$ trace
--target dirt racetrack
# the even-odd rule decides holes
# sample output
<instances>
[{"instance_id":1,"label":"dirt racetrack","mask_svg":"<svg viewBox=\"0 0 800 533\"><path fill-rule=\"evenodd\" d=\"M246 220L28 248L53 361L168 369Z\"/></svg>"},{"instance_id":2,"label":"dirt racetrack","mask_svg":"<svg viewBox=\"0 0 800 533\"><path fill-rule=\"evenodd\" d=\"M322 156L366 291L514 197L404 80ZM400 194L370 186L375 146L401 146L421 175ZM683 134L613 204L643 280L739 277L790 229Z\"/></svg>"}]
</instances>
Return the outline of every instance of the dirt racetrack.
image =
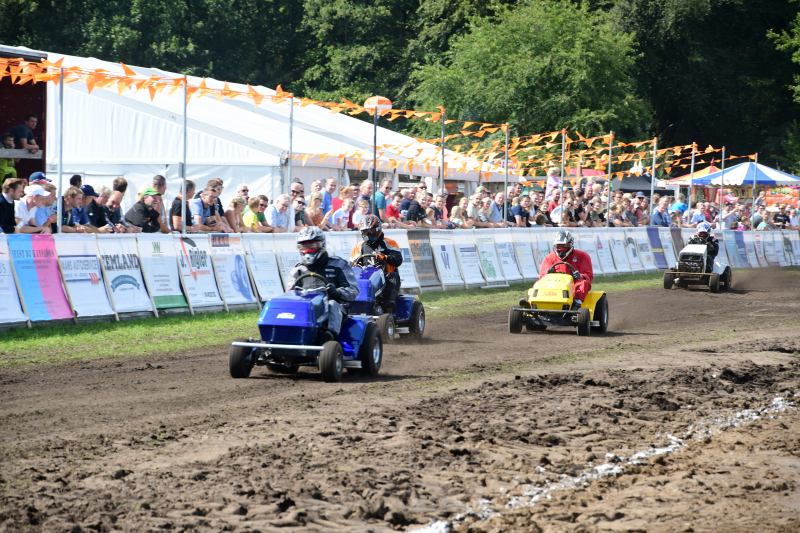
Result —
<instances>
[{"instance_id":1,"label":"dirt racetrack","mask_svg":"<svg viewBox=\"0 0 800 533\"><path fill-rule=\"evenodd\" d=\"M645 289L610 294L611 327L607 335L579 339L572 328L512 336L507 333L506 311L429 324L426 344L388 346L381 375L376 381L348 374L342 384L323 384L311 370L294 376L273 376L256 367L250 380L232 380L228 375L226 345L186 354L176 345L174 355L9 371L0 374L0 531L379 531L420 529L431 531L800 531L800 416L794 395L800 393L800 277L794 272L767 270L737 275L730 293L710 294L707 290Z\"/></svg>"}]
</instances>

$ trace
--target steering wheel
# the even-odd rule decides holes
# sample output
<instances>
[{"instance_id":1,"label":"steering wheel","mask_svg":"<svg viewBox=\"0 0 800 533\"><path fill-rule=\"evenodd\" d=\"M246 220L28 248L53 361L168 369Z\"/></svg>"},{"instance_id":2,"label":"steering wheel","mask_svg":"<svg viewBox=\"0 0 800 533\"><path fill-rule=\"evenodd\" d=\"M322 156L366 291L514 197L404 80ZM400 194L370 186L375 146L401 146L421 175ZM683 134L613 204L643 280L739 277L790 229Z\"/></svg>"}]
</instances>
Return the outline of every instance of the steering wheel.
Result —
<instances>
[{"instance_id":1,"label":"steering wheel","mask_svg":"<svg viewBox=\"0 0 800 533\"><path fill-rule=\"evenodd\" d=\"M378 254L372 253L370 254L361 254L355 258L352 262L353 265L358 265L359 261L363 259L369 259L373 260L361 266L382 268L382 264L376 259Z\"/></svg>"},{"instance_id":2,"label":"steering wheel","mask_svg":"<svg viewBox=\"0 0 800 533\"><path fill-rule=\"evenodd\" d=\"M324 276L311 272L306 272L298 277L290 288L289 290L296 290L294 289L319 291L324 292L329 282ZM323 281L323 286L317 290L317 288L311 289L304 289L298 286L299 282L306 278L318 278Z\"/></svg>"},{"instance_id":3,"label":"steering wheel","mask_svg":"<svg viewBox=\"0 0 800 533\"><path fill-rule=\"evenodd\" d=\"M556 266L560 265L564 265L568 266L571 270L572 275L573 274L577 271L576 270L571 264L561 261L563 262L558 262L554 264L548 269L547 274L556 273L555 268Z\"/></svg>"}]
</instances>

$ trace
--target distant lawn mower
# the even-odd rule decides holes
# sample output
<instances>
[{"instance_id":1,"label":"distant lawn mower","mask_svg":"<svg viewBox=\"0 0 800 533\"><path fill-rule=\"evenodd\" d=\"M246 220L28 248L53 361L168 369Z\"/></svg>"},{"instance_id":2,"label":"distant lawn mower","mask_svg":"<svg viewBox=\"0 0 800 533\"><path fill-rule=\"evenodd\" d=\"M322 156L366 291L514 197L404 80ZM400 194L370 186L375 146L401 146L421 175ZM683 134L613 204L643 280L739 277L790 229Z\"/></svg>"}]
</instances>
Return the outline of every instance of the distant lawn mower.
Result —
<instances>
[{"instance_id":1,"label":"distant lawn mower","mask_svg":"<svg viewBox=\"0 0 800 533\"><path fill-rule=\"evenodd\" d=\"M592 331L603 333L607 332L609 316L607 298L603 291L590 291L579 309L573 309L573 276L569 274L555 273L555 266L566 265L575 273L574 267L565 261L554 264L543 278L536 282L532 288L528 290L526 298L520 300L520 307L510 309L508 322L510 334L521 334L523 327L529 332L543 332L550 326L576 326L578 336L589 336Z\"/></svg>"},{"instance_id":2,"label":"distant lawn mower","mask_svg":"<svg viewBox=\"0 0 800 533\"><path fill-rule=\"evenodd\" d=\"M670 290L674 285L683 288L693 285L708 286L712 293L717 293L721 290L730 290L732 281L732 273L730 267L718 261L712 261L708 254L708 247L703 244L689 244L680 251L677 264L664 273L663 282L664 289Z\"/></svg>"}]
</instances>

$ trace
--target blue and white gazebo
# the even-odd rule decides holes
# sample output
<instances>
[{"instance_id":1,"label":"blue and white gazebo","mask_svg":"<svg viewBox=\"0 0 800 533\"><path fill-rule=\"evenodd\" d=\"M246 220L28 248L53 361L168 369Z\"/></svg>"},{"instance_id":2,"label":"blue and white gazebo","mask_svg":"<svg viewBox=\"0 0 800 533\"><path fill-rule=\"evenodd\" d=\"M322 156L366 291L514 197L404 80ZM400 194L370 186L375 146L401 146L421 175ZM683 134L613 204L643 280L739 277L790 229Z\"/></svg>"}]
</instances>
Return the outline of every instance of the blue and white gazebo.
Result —
<instances>
[{"instance_id":1,"label":"blue and white gazebo","mask_svg":"<svg viewBox=\"0 0 800 533\"><path fill-rule=\"evenodd\" d=\"M761 187L795 185L800 187L800 177L785 173L769 167L751 162L746 162L718 172L695 178L691 183L695 186L726 186L730 187L743 186L754 186Z\"/></svg>"}]
</instances>

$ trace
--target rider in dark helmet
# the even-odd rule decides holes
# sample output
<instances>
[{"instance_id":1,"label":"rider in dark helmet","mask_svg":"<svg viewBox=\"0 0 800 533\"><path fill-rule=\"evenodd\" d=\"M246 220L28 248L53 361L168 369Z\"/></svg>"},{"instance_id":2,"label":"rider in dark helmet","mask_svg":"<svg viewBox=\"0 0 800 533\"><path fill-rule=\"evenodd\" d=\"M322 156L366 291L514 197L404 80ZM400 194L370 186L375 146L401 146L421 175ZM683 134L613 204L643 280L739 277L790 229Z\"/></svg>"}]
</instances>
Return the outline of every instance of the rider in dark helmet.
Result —
<instances>
[{"instance_id":1,"label":"rider in dark helmet","mask_svg":"<svg viewBox=\"0 0 800 533\"><path fill-rule=\"evenodd\" d=\"M359 256L370 254L376 254L378 263L384 272L386 280L387 290L383 303L384 312L392 314L394 311L401 284L400 276L397 269L403 262L402 252L396 242L384 236L380 219L374 215L366 215L362 220L359 226L363 242L356 245L351 252L351 262L357 261L353 264L363 265L363 260L356 261Z\"/></svg>"},{"instance_id":2,"label":"rider in dark helmet","mask_svg":"<svg viewBox=\"0 0 800 533\"><path fill-rule=\"evenodd\" d=\"M551 266L556 265L554 272L571 274L574 280L573 291L573 309L580 308L587 295L590 291L593 278L593 269L590 256L584 252L574 249L574 238L571 232L566 230L561 230L556 235L553 242L554 251L547 255L542 263L540 271L540 278L544 277ZM565 262L572 266L575 270L565 266L560 262Z\"/></svg>"},{"instance_id":3,"label":"rider in dark helmet","mask_svg":"<svg viewBox=\"0 0 800 533\"><path fill-rule=\"evenodd\" d=\"M316 277L305 277L300 282L300 287L304 289L316 289L325 290L329 299L328 304L328 321L327 330L336 337L339 333L346 311L340 302L345 301L353 301L358 295L358 287L356 278L350 266L346 261L336 257L330 257L325 248L325 235L319 227L313 226L306 226L299 231L297 238L297 244L302 260L291 270L287 283L287 288L291 288L299 277L310 272L326 278L326 283Z\"/></svg>"},{"instance_id":4,"label":"rider in dark helmet","mask_svg":"<svg viewBox=\"0 0 800 533\"><path fill-rule=\"evenodd\" d=\"M715 237L710 233L711 227L708 222L702 222L697 225L697 233L690 238L688 244L701 244L707 246L707 256L706 272L711 272L713 269L714 260L719 252L719 245Z\"/></svg>"}]
</instances>

